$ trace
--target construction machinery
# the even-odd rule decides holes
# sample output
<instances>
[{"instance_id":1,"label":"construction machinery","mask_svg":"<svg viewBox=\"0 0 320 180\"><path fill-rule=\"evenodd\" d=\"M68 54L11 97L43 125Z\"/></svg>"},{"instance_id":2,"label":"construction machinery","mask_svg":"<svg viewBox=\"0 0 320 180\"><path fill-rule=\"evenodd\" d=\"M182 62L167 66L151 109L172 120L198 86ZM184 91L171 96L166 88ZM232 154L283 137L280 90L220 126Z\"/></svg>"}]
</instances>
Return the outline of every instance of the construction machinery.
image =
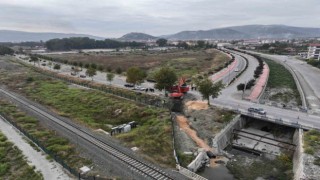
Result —
<instances>
[{"instance_id":1,"label":"construction machinery","mask_svg":"<svg viewBox=\"0 0 320 180\"><path fill-rule=\"evenodd\" d=\"M186 79L182 77L179 80L179 81L178 85L176 85L172 86L169 90L170 92L169 96L170 98L179 99L183 99L185 92L186 94L189 90L189 88L186 83Z\"/></svg>"}]
</instances>

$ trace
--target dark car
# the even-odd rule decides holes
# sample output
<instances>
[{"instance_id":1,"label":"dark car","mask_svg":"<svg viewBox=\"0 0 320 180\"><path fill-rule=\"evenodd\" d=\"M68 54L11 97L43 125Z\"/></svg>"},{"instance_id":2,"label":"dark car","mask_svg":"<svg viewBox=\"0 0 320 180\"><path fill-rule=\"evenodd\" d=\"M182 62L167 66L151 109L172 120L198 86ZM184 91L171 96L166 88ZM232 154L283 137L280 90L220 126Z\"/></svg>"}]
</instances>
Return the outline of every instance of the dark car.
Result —
<instances>
[{"instance_id":1,"label":"dark car","mask_svg":"<svg viewBox=\"0 0 320 180\"><path fill-rule=\"evenodd\" d=\"M248 108L248 112L255 112L255 108Z\"/></svg>"},{"instance_id":2,"label":"dark car","mask_svg":"<svg viewBox=\"0 0 320 180\"><path fill-rule=\"evenodd\" d=\"M80 75L80 78L86 78L86 75Z\"/></svg>"},{"instance_id":3,"label":"dark car","mask_svg":"<svg viewBox=\"0 0 320 180\"><path fill-rule=\"evenodd\" d=\"M126 87L134 87L134 85L129 83L123 85Z\"/></svg>"}]
</instances>

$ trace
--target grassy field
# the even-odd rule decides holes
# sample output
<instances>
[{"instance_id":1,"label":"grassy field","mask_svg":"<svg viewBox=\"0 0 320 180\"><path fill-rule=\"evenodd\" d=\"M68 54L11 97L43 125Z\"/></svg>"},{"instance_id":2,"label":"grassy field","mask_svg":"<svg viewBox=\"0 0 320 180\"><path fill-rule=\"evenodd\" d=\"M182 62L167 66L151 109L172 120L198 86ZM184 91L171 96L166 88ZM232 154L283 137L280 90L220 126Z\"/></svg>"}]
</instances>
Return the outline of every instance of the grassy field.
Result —
<instances>
[{"instance_id":1,"label":"grassy field","mask_svg":"<svg viewBox=\"0 0 320 180\"><path fill-rule=\"evenodd\" d=\"M254 159L248 160L248 158L244 157L237 157L236 160L238 161L229 161L227 165L227 167L236 179L247 180L255 180L262 177L262 179L272 179L287 180L291 180L293 179L293 175L292 168L293 168L292 157L288 155L284 154L279 155L275 160L263 159L260 157L258 157Z\"/></svg>"},{"instance_id":2,"label":"grassy field","mask_svg":"<svg viewBox=\"0 0 320 180\"><path fill-rule=\"evenodd\" d=\"M40 74L27 71L19 65L15 65L16 73L14 71L2 71L2 76L0 76L0 81L12 89L19 89L19 92L36 101L46 105L59 114L72 119L77 122L95 129L100 128L109 131L112 126L134 121L138 122L139 126L128 133L116 136L130 147L137 146L140 150L141 154L146 155L147 158L162 165L174 166L171 131L170 112L164 109L142 106L131 101L122 99L99 91L84 89L80 89L64 82L44 77Z\"/></svg>"},{"instance_id":3,"label":"grassy field","mask_svg":"<svg viewBox=\"0 0 320 180\"><path fill-rule=\"evenodd\" d=\"M66 139L62 137L57 136L55 132L44 127L40 125L39 121L32 117L27 115L21 111L14 105L9 102L4 100L0 100L0 113L5 115L11 119L27 132L40 142L41 144L53 153L57 155L67 163L71 167L75 169L79 168L85 165L90 165L91 163L90 161L80 157L74 146Z\"/></svg>"},{"instance_id":4,"label":"grassy field","mask_svg":"<svg viewBox=\"0 0 320 180\"><path fill-rule=\"evenodd\" d=\"M318 152L319 154L320 152L320 132L315 130L311 130L309 131L304 133L304 147L305 153L313 155Z\"/></svg>"},{"instance_id":5,"label":"grassy field","mask_svg":"<svg viewBox=\"0 0 320 180\"><path fill-rule=\"evenodd\" d=\"M289 71L283 66L271 60L265 59L264 58L265 61L268 65L270 69L269 80L268 78L267 88L272 90L273 89L277 89L281 91L279 92L278 92L269 98L272 100L280 101L286 103L293 99L295 100L298 105L301 105L301 100L300 95L297 89L294 79Z\"/></svg>"},{"instance_id":6,"label":"grassy field","mask_svg":"<svg viewBox=\"0 0 320 180\"><path fill-rule=\"evenodd\" d=\"M35 171L34 167L30 166L27 162L21 151L13 144L7 140L7 139L1 132L0 134L0 179L11 179L20 180L24 179L37 180L42 180L43 178L42 174L39 172L35 172Z\"/></svg>"},{"instance_id":7,"label":"grassy field","mask_svg":"<svg viewBox=\"0 0 320 180\"><path fill-rule=\"evenodd\" d=\"M80 62L86 64L94 63L98 65L103 67L104 70L110 70L115 72L117 68L121 68L125 72L129 67L136 66L140 67L145 70L152 75L155 70L161 66L169 66L175 69L178 75L181 76L181 75L189 77L200 72L208 71L206 72L213 71L218 67L223 66L226 61L230 60L230 58L224 54L218 51L213 49L207 50L176 50L156 52L139 51L137 52L117 52L95 53L88 53L66 54L60 54L46 55L58 59L66 60L70 63L71 62Z\"/></svg>"}]
</instances>

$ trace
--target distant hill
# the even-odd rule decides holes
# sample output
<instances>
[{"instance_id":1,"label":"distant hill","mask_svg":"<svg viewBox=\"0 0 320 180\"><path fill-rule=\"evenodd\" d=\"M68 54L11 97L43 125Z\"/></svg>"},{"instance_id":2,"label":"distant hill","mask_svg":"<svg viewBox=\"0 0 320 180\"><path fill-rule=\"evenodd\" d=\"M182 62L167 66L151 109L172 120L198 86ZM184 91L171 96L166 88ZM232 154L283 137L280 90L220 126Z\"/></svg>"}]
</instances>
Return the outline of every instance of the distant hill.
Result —
<instances>
[{"instance_id":1,"label":"distant hill","mask_svg":"<svg viewBox=\"0 0 320 180\"><path fill-rule=\"evenodd\" d=\"M222 28L208 30L190 31L183 31L175 34L162 36L162 37L173 40L190 40L217 39L221 40L244 39L271 38L277 39L288 38L297 38L316 37L320 37L320 28L309 28L297 27L281 25L248 25L244 26L238 26Z\"/></svg>"},{"instance_id":2,"label":"distant hill","mask_svg":"<svg viewBox=\"0 0 320 180\"><path fill-rule=\"evenodd\" d=\"M134 32L126 34L120 38L115 39L113 40L126 41L135 41L139 42L142 41L155 40L159 38L166 38L170 40L203 40L207 39L218 40L248 39L266 38L277 39L305 38L312 37L320 37L320 28L295 27L291 26L279 25L246 25L244 26L235 26L231 27L219 28L208 30L189 31L185 31L179 32L175 34L157 37L143 33ZM83 34L52 33L48 32L40 33L36 32L10 31L12 30L0 30L0 42L12 42L35 41L45 41L56 38L83 37L87 37L98 40L103 40L106 38Z\"/></svg>"},{"instance_id":3,"label":"distant hill","mask_svg":"<svg viewBox=\"0 0 320 180\"><path fill-rule=\"evenodd\" d=\"M91 35L81 34L73 34L61 33L41 32L42 33L36 32L26 32L20 31L4 30L0 30L0 42L16 42L35 41L45 41L56 38L60 38L79 37L88 37L94 39L99 40L106 39L102 37L93 36Z\"/></svg>"},{"instance_id":4,"label":"distant hill","mask_svg":"<svg viewBox=\"0 0 320 180\"><path fill-rule=\"evenodd\" d=\"M117 40L126 41L143 41L154 40L158 39L157 37L143 33L133 32L131 33L129 33L124 35L120 38Z\"/></svg>"}]
</instances>

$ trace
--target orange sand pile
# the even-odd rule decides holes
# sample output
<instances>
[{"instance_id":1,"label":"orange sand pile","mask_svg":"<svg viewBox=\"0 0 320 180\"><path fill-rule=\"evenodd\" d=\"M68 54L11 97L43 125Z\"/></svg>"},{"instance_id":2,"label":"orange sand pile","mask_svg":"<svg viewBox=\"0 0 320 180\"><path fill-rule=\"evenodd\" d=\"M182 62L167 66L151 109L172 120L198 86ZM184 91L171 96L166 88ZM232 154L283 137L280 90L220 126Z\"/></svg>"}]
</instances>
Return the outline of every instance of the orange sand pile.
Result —
<instances>
[{"instance_id":1,"label":"orange sand pile","mask_svg":"<svg viewBox=\"0 0 320 180\"><path fill-rule=\"evenodd\" d=\"M189 111L190 110L203 110L208 109L208 105L206 101L188 101L186 104L186 105Z\"/></svg>"}]
</instances>

